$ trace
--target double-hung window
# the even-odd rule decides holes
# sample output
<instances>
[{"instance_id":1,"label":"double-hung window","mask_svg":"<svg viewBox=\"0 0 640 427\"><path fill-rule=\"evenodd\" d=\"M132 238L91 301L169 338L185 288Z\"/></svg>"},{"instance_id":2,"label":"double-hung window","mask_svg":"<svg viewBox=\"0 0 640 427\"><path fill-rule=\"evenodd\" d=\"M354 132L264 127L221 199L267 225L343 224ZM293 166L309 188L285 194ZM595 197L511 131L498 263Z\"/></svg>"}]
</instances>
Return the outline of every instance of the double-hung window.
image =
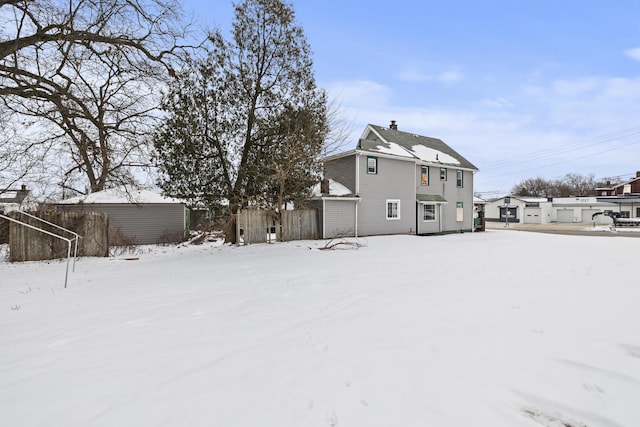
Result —
<instances>
[{"instance_id":1,"label":"double-hung window","mask_svg":"<svg viewBox=\"0 0 640 427\"><path fill-rule=\"evenodd\" d=\"M367 174L377 174L378 168L377 170L378 165L378 161L377 157L369 156L367 158Z\"/></svg>"},{"instance_id":2,"label":"double-hung window","mask_svg":"<svg viewBox=\"0 0 640 427\"><path fill-rule=\"evenodd\" d=\"M400 218L400 200L387 200L386 203L386 219L389 220L399 220Z\"/></svg>"},{"instance_id":3,"label":"double-hung window","mask_svg":"<svg viewBox=\"0 0 640 427\"><path fill-rule=\"evenodd\" d=\"M456 185L458 188L462 188L463 186L463 171L461 170L457 170L456 173Z\"/></svg>"},{"instance_id":4,"label":"double-hung window","mask_svg":"<svg viewBox=\"0 0 640 427\"><path fill-rule=\"evenodd\" d=\"M428 186L429 184L429 168L430 167L422 165L424 166L421 166L421 185L424 186Z\"/></svg>"},{"instance_id":5,"label":"double-hung window","mask_svg":"<svg viewBox=\"0 0 640 427\"><path fill-rule=\"evenodd\" d=\"M440 171L440 180L442 181L446 181L447 179L447 169L445 168L441 168Z\"/></svg>"},{"instance_id":6,"label":"double-hung window","mask_svg":"<svg viewBox=\"0 0 640 427\"><path fill-rule=\"evenodd\" d=\"M423 221L428 222L437 220L436 219L436 205L434 204L423 204Z\"/></svg>"}]
</instances>

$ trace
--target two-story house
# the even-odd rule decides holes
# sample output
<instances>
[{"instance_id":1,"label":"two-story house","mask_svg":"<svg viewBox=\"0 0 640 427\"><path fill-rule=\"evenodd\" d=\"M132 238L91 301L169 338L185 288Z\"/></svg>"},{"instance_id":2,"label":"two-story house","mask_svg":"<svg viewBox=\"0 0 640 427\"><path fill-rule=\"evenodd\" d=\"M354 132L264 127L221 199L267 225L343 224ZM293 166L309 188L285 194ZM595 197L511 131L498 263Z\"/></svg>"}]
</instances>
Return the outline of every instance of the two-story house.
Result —
<instances>
[{"instance_id":1,"label":"two-story house","mask_svg":"<svg viewBox=\"0 0 640 427\"><path fill-rule=\"evenodd\" d=\"M37 209L38 205L37 201L31 193L31 190L27 189L26 185L22 185L20 189L10 189L0 193L0 214L6 214L13 210L32 211Z\"/></svg>"},{"instance_id":2,"label":"two-story house","mask_svg":"<svg viewBox=\"0 0 640 427\"><path fill-rule=\"evenodd\" d=\"M368 125L354 150L328 157L324 161L324 178L341 184L349 190L350 194L333 194L324 191L314 205L319 209L323 237L380 235L387 234L430 234L472 231L474 217L473 178L478 169L471 163L441 140L398 130L396 123L392 121L389 127Z\"/></svg>"},{"instance_id":3,"label":"two-story house","mask_svg":"<svg viewBox=\"0 0 640 427\"><path fill-rule=\"evenodd\" d=\"M612 184L608 182L607 186L596 188L598 202L605 202L614 203L618 205L617 211L621 213L624 218L640 218L640 171L636 171L636 176L628 181L620 183Z\"/></svg>"}]
</instances>

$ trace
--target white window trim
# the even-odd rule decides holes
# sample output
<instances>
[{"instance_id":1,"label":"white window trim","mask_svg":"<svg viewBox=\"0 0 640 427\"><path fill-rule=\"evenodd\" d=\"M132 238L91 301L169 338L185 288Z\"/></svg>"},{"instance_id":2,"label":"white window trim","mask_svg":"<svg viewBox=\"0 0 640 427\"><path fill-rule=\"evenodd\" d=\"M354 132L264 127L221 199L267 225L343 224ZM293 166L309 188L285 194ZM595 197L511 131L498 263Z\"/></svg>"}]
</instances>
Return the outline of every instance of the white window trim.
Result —
<instances>
[{"instance_id":1,"label":"white window trim","mask_svg":"<svg viewBox=\"0 0 640 427\"><path fill-rule=\"evenodd\" d=\"M430 222L436 222L437 220L437 216L438 208L437 204L433 203L423 203L423 209L422 214L423 222L429 223ZM424 206L433 206L433 212L434 216L433 219L424 219Z\"/></svg>"},{"instance_id":2,"label":"white window trim","mask_svg":"<svg viewBox=\"0 0 640 427\"><path fill-rule=\"evenodd\" d=\"M367 156L367 163L366 168L367 174L373 175L377 175L378 173L378 158L374 156ZM369 166L369 161L372 160L374 161L374 170L372 171L370 171Z\"/></svg>"},{"instance_id":3,"label":"white window trim","mask_svg":"<svg viewBox=\"0 0 640 427\"><path fill-rule=\"evenodd\" d=\"M401 218L401 201L398 199L387 199L385 205L385 215L387 220L400 220ZM392 203L397 203L397 217L389 217L389 204Z\"/></svg>"},{"instance_id":4,"label":"white window trim","mask_svg":"<svg viewBox=\"0 0 640 427\"><path fill-rule=\"evenodd\" d=\"M447 181L448 175L448 170L445 168L440 168L440 181ZM444 175L443 173L444 171Z\"/></svg>"},{"instance_id":5,"label":"white window trim","mask_svg":"<svg viewBox=\"0 0 640 427\"><path fill-rule=\"evenodd\" d=\"M430 173L429 166L425 165L421 165L420 170L420 185L423 186L429 186L430 184ZM423 169L426 169L426 179L427 183L425 184L422 179L423 175Z\"/></svg>"}]
</instances>

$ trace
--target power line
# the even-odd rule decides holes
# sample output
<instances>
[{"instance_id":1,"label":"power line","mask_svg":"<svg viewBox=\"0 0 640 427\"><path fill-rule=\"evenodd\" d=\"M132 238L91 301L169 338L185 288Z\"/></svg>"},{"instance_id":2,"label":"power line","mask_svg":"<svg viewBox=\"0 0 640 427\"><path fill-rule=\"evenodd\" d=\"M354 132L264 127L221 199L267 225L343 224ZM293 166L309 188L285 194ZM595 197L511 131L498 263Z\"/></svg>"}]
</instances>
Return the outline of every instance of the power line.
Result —
<instances>
[{"instance_id":1,"label":"power line","mask_svg":"<svg viewBox=\"0 0 640 427\"><path fill-rule=\"evenodd\" d=\"M582 140L577 142L565 144L558 146L516 155L483 164L483 168L489 167L493 168L498 167L504 164L522 163L534 160L539 160L564 154L578 149L582 150L598 146L602 144L640 134L640 127L633 127L603 135ZM613 150L635 144L640 143L640 139L630 144L626 144L621 146L612 148ZM588 156L600 154L603 152L586 155Z\"/></svg>"}]
</instances>

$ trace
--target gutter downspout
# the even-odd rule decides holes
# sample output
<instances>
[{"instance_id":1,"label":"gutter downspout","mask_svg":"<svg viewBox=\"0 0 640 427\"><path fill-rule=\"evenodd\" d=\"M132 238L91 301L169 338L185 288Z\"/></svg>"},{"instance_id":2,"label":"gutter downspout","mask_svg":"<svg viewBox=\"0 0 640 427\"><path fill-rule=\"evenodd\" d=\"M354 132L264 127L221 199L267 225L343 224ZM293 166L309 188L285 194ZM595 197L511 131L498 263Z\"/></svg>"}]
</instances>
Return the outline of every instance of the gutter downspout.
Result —
<instances>
[{"instance_id":1,"label":"gutter downspout","mask_svg":"<svg viewBox=\"0 0 640 427\"><path fill-rule=\"evenodd\" d=\"M326 239L326 199L324 198L322 198L322 238L325 239Z\"/></svg>"},{"instance_id":2,"label":"gutter downspout","mask_svg":"<svg viewBox=\"0 0 640 427\"><path fill-rule=\"evenodd\" d=\"M357 238L358 236L358 202L356 199L355 204L355 236L353 237Z\"/></svg>"},{"instance_id":3,"label":"gutter downspout","mask_svg":"<svg viewBox=\"0 0 640 427\"><path fill-rule=\"evenodd\" d=\"M359 180L360 170L360 153L356 152L355 178L355 193L358 197L360 193L359 188L360 178ZM355 237L358 238L358 201L356 201L355 210Z\"/></svg>"},{"instance_id":4,"label":"gutter downspout","mask_svg":"<svg viewBox=\"0 0 640 427\"><path fill-rule=\"evenodd\" d=\"M355 194L358 195L360 194L359 187L360 179L359 181L360 165L359 167L360 161L360 153L356 153L356 163L355 168L356 166L355 175Z\"/></svg>"}]
</instances>

